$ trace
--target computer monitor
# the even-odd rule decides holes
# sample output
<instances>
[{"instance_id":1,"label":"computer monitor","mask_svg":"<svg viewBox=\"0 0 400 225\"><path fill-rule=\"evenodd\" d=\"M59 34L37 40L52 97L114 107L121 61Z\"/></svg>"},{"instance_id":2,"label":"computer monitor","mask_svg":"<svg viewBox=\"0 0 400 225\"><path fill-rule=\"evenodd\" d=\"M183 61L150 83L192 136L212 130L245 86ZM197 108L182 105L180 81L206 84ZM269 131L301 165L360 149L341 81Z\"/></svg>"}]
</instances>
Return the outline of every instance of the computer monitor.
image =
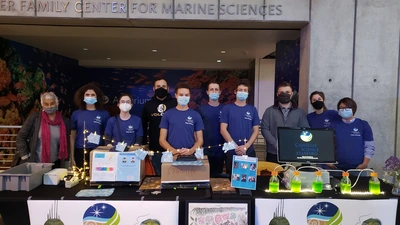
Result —
<instances>
[{"instance_id":1,"label":"computer monitor","mask_svg":"<svg viewBox=\"0 0 400 225\"><path fill-rule=\"evenodd\" d=\"M277 152L278 158L278 162L286 162L284 163L294 162L308 164L333 164L337 163L335 137L334 130L327 128L300 128L278 127L278 146Z\"/></svg>"}]
</instances>

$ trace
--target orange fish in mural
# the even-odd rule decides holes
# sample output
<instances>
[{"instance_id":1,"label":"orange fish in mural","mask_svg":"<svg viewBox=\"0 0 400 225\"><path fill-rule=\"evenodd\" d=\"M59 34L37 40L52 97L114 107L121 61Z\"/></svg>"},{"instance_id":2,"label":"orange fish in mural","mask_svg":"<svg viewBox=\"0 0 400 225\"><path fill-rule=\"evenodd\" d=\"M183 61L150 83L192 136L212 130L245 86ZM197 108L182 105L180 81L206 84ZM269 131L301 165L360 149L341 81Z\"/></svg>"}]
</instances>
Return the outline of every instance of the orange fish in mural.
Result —
<instances>
[{"instance_id":1,"label":"orange fish in mural","mask_svg":"<svg viewBox=\"0 0 400 225\"><path fill-rule=\"evenodd\" d=\"M23 89L25 85L24 82L21 81L16 83L15 82L14 87L16 89Z\"/></svg>"},{"instance_id":2,"label":"orange fish in mural","mask_svg":"<svg viewBox=\"0 0 400 225\"><path fill-rule=\"evenodd\" d=\"M8 98L12 101L17 101L17 96L10 93L7 95L7 99Z\"/></svg>"},{"instance_id":3,"label":"orange fish in mural","mask_svg":"<svg viewBox=\"0 0 400 225\"><path fill-rule=\"evenodd\" d=\"M10 99L4 96L1 96L0 99L0 107L4 107L9 105L11 103Z\"/></svg>"}]
</instances>

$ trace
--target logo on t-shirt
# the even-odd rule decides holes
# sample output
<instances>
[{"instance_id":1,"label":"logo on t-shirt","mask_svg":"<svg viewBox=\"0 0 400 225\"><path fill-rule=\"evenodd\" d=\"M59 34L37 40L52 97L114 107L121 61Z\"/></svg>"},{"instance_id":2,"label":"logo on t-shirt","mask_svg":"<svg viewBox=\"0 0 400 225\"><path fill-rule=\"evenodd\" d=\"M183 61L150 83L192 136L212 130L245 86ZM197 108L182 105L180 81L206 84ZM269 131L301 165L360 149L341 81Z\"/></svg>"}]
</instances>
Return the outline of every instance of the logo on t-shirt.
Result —
<instances>
[{"instance_id":1,"label":"logo on t-shirt","mask_svg":"<svg viewBox=\"0 0 400 225\"><path fill-rule=\"evenodd\" d=\"M358 128L353 128L352 133L351 131L351 136L361 136L361 135Z\"/></svg>"},{"instance_id":2,"label":"logo on t-shirt","mask_svg":"<svg viewBox=\"0 0 400 225\"><path fill-rule=\"evenodd\" d=\"M97 115L94 121L94 123L100 124L100 126L102 121L101 120L101 116L98 115L98 117Z\"/></svg>"},{"instance_id":3,"label":"logo on t-shirt","mask_svg":"<svg viewBox=\"0 0 400 225\"><path fill-rule=\"evenodd\" d=\"M222 113L222 111L219 111L218 117L220 120Z\"/></svg>"},{"instance_id":4,"label":"logo on t-shirt","mask_svg":"<svg viewBox=\"0 0 400 225\"><path fill-rule=\"evenodd\" d=\"M329 118L326 118L324 121L324 127L329 127L331 123L330 122Z\"/></svg>"},{"instance_id":5,"label":"logo on t-shirt","mask_svg":"<svg viewBox=\"0 0 400 225\"><path fill-rule=\"evenodd\" d=\"M248 120L252 120L252 118L251 113L247 111L245 115L245 119Z\"/></svg>"},{"instance_id":6,"label":"logo on t-shirt","mask_svg":"<svg viewBox=\"0 0 400 225\"><path fill-rule=\"evenodd\" d=\"M323 120L327 123L329 122L329 118L325 118L327 119Z\"/></svg>"},{"instance_id":7,"label":"logo on t-shirt","mask_svg":"<svg viewBox=\"0 0 400 225\"><path fill-rule=\"evenodd\" d=\"M158 117L163 116L163 115L167 108L165 104L159 104L157 108L158 113L152 113L151 116L156 116Z\"/></svg>"},{"instance_id":8,"label":"logo on t-shirt","mask_svg":"<svg viewBox=\"0 0 400 225\"><path fill-rule=\"evenodd\" d=\"M185 124L192 125L193 125L193 118L190 116L188 116L185 122Z\"/></svg>"},{"instance_id":9,"label":"logo on t-shirt","mask_svg":"<svg viewBox=\"0 0 400 225\"><path fill-rule=\"evenodd\" d=\"M135 132L133 126L131 125L129 125L126 130L126 133L134 133Z\"/></svg>"}]
</instances>

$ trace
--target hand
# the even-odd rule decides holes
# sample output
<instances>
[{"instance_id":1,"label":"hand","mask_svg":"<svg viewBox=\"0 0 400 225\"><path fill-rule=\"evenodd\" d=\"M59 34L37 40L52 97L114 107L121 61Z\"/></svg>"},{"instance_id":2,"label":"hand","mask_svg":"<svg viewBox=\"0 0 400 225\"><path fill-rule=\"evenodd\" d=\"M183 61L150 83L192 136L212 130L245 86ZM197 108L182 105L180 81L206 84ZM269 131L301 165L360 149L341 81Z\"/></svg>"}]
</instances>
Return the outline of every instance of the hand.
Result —
<instances>
[{"instance_id":1,"label":"hand","mask_svg":"<svg viewBox=\"0 0 400 225\"><path fill-rule=\"evenodd\" d=\"M189 155L193 154L191 150L192 149L182 148L180 153L183 155Z\"/></svg>"},{"instance_id":2,"label":"hand","mask_svg":"<svg viewBox=\"0 0 400 225\"><path fill-rule=\"evenodd\" d=\"M181 149L174 149L176 150L172 150L172 154L175 155L180 155L181 153Z\"/></svg>"},{"instance_id":3,"label":"hand","mask_svg":"<svg viewBox=\"0 0 400 225\"><path fill-rule=\"evenodd\" d=\"M363 163L359 165L355 168L358 169L364 169L368 167L368 164L365 164Z\"/></svg>"},{"instance_id":4,"label":"hand","mask_svg":"<svg viewBox=\"0 0 400 225\"><path fill-rule=\"evenodd\" d=\"M112 144L107 144L108 147L112 147Z\"/></svg>"},{"instance_id":5,"label":"hand","mask_svg":"<svg viewBox=\"0 0 400 225\"><path fill-rule=\"evenodd\" d=\"M326 164L327 167L331 169L337 169L337 167L333 164Z\"/></svg>"},{"instance_id":6,"label":"hand","mask_svg":"<svg viewBox=\"0 0 400 225\"><path fill-rule=\"evenodd\" d=\"M235 150L236 154L242 156L240 155L245 155L247 150L246 146L244 145L240 145L242 146L238 146Z\"/></svg>"},{"instance_id":7,"label":"hand","mask_svg":"<svg viewBox=\"0 0 400 225\"><path fill-rule=\"evenodd\" d=\"M72 159L70 161L70 167L76 166L76 163L74 159L73 160L73 156Z\"/></svg>"}]
</instances>

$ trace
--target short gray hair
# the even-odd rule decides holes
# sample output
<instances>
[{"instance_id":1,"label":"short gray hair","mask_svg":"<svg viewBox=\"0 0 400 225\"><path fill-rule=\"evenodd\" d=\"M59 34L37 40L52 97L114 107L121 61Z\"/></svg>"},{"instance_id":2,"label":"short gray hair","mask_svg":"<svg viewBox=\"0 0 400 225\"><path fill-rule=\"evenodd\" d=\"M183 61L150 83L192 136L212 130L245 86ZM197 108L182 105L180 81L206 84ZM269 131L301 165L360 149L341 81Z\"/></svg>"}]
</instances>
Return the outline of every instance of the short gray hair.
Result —
<instances>
[{"instance_id":1,"label":"short gray hair","mask_svg":"<svg viewBox=\"0 0 400 225\"><path fill-rule=\"evenodd\" d=\"M55 92L44 92L43 95L42 93L40 97L41 103L42 106L43 104L44 99L51 99L55 100L57 106L59 104L58 97L53 93Z\"/></svg>"}]
</instances>

